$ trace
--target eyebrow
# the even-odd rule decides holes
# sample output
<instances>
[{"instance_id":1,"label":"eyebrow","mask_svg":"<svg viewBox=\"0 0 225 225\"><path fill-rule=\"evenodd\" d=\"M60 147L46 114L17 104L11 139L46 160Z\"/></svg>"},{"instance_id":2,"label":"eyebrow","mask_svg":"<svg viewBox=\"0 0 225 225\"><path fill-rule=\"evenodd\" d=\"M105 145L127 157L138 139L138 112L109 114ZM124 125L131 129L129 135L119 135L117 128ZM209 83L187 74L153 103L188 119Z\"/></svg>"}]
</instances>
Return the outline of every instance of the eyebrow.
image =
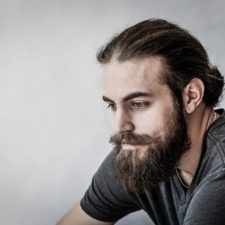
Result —
<instances>
[{"instance_id":1,"label":"eyebrow","mask_svg":"<svg viewBox=\"0 0 225 225\"><path fill-rule=\"evenodd\" d=\"M152 97L153 95L153 94L145 92L133 92L135 93L131 93L124 97L122 100L125 102L134 98L141 97ZM114 101L105 96L102 97L103 101L110 102L114 102Z\"/></svg>"}]
</instances>

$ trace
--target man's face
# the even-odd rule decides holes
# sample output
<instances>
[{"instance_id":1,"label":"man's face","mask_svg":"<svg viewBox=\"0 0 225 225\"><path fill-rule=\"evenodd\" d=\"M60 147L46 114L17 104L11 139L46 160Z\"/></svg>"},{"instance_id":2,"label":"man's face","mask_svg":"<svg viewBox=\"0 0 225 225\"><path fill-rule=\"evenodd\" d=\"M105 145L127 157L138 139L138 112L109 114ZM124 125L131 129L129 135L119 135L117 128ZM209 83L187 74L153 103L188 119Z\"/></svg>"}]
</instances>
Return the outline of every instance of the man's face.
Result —
<instances>
[{"instance_id":1,"label":"man's face","mask_svg":"<svg viewBox=\"0 0 225 225\"><path fill-rule=\"evenodd\" d=\"M162 61L159 57L147 57L149 58L131 60L120 63L114 60L103 66L103 79L104 93L103 100L107 102L112 111L113 122L115 133L111 138L111 142L116 145L118 152L115 162L115 168L120 178L127 186L131 190L141 191L146 188L152 188L157 185L160 181L165 180L173 174L180 158L188 147L188 140L186 128L186 123L184 119L182 107L172 97L171 91L166 84L162 82L162 76L163 72Z\"/></svg>"}]
</instances>

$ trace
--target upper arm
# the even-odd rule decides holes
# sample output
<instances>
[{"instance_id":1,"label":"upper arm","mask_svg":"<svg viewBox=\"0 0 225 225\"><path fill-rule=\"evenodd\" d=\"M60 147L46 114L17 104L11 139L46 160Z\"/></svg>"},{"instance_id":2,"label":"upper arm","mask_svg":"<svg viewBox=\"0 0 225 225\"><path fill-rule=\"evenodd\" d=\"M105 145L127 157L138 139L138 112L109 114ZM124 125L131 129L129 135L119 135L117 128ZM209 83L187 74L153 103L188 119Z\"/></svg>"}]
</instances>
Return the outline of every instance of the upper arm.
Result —
<instances>
[{"instance_id":1,"label":"upper arm","mask_svg":"<svg viewBox=\"0 0 225 225\"><path fill-rule=\"evenodd\" d=\"M59 225L112 225L115 223L111 222L105 222L97 220L93 218L84 212L80 206L80 204L78 203L56 224Z\"/></svg>"}]
</instances>

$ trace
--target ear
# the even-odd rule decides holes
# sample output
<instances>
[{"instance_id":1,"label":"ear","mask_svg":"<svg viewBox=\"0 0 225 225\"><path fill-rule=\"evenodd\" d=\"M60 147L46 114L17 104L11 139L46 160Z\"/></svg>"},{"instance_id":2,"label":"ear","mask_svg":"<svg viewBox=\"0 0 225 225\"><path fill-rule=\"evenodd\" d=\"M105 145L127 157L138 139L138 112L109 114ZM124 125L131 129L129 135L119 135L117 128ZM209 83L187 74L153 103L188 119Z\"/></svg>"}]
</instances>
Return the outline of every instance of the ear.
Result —
<instances>
[{"instance_id":1,"label":"ear","mask_svg":"<svg viewBox=\"0 0 225 225\"><path fill-rule=\"evenodd\" d=\"M205 88L203 83L202 80L198 79L199 78L195 78L191 80L188 85L184 88L183 93L183 98L184 108L186 112L187 113L189 114L195 111L195 110L199 105L202 101L204 94L204 92Z\"/></svg>"}]
</instances>

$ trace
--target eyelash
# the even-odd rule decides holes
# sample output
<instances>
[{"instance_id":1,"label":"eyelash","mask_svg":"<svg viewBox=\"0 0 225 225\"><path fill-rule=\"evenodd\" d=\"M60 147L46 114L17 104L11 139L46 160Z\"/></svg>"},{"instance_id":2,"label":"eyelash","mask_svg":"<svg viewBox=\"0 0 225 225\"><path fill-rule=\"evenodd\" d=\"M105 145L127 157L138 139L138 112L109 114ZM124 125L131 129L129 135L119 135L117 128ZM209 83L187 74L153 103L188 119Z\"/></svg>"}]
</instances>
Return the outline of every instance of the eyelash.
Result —
<instances>
[{"instance_id":1,"label":"eyelash","mask_svg":"<svg viewBox=\"0 0 225 225\"><path fill-rule=\"evenodd\" d=\"M130 104L130 108L134 110L142 110L146 108L150 105L150 103L146 101L142 102L131 102ZM114 103L108 103L107 108L111 109L112 111L116 111L117 107L116 106ZM141 108L140 106L141 104Z\"/></svg>"},{"instance_id":2,"label":"eyelash","mask_svg":"<svg viewBox=\"0 0 225 225\"><path fill-rule=\"evenodd\" d=\"M107 108L111 109L112 111L116 111L116 107L114 103L108 103L107 106Z\"/></svg>"},{"instance_id":3,"label":"eyelash","mask_svg":"<svg viewBox=\"0 0 225 225\"><path fill-rule=\"evenodd\" d=\"M131 104L131 108L134 108L136 110L140 110L144 109L150 105L150 103L146 101L142 102L131 102L130 106Z\"/></svg>"}]
</instances>

